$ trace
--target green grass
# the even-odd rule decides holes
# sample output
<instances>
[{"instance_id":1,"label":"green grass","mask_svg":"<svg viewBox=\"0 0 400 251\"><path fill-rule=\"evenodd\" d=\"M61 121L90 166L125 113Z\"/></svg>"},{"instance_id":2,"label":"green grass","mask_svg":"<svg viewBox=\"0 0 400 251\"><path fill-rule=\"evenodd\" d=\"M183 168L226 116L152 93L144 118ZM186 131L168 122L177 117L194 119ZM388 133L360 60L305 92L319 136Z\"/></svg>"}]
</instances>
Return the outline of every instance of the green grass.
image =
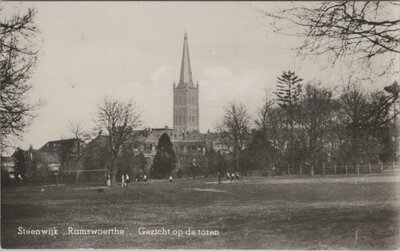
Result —
<instances>
[{"instance_id":1,"label":"green grass","mask_svg":"<svg viewBox=\"0 0 400 251\"><path fill-rule=\"evenodd\" d=\"M3 248L219 248L252 249L399 249L399 216L400 208L399 177L386 175L376 176L359 176L361 177L309 178L245 178L239 182L233 183L216 184L213 179L175 180L175 184L170 184L166 181L155 181L148 185L136 184L128 188L114 187L101 192L96 189L78 189L73 186L54 187L30 186L7 187L2 189L1 218L1 244ZM138 234L138 227L186 230L187 228L207 230L218 230L220 236L143 236ZM69 226L77 229L118 228L127 231L124 235L105 235L77 236L65 235ZM42 229L55 226L59 229L60 235L54 236L26 236L17 235L17 229L22 226L26 229Z\"/></svg>"}]
</instances>

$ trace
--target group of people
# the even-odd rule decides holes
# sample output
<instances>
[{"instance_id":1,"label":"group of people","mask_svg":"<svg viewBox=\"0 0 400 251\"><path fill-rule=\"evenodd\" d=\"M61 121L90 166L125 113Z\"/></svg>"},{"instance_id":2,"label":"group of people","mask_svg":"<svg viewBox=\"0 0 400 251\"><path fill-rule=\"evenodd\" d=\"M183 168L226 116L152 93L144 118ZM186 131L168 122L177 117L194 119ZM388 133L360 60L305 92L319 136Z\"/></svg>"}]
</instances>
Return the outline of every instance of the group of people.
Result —
<instances>
[{"instance_id":1,"label":"group of people","mask_svg":"<svg viewBox=\"0 0 400 251\"><path fill-rule=\"evenodd\" d=\"M240 179L239 173L237 172L232 172L232 173L231 175L228 171L226 175L226 180L229 181L229 179L232 183L235 179L238 180ZM220 172L217 172L218 182L221 183L221 176Z\"/></svg>"},{"instance_id":2,"label":"group of people","mask_svg":"<svg viewBox=\"0 0 400 251\"><path fill-rule=\"evenodd\" d=\"M128 174L122 174L121 177L121 187L131 186L130 185L131 181L132 182ZM111 185L111 177L109 173L107 176L107 186L110 187ZM144 184L148 184L148 179L146 174L143 175L143 180ZM137 178L136 181L139 181Z\"/></svg>"},{"instance_id":3,"label":"group of people","mask_svg":"<svg viewBox=\"0 0 400 251\"><path fill-rule=\"evenodd\" d=\"M239 173L237 172L234 173L233 171L231 175L228 171L227 174L226 179L232 181L236 180L234 179L239 180L240 178Z\"/></svg>"},{"instance_id":4,"label":"group of people","mask_svg":"<svg viewBox=\"0 0 400 251\"><path fill-rule=\"evenodd\" d=\"M121 177L121 187L131 186L130 185L131 181L132 182L128 174L122 174ZM229 180L232 182L236 180L238 181L240 178L239 173L237 172L233 172L231 173L227 172L226 175L226 180L229 181ZM107 176L107 186L111 187L111 177L109 173ZM140 176L145 184L148 184L148 179L146 174L144 174L143 177ZM218 180L219 183L221 183L221 176L220 172L217 172ZM172 176L169 176L169 182L173 184L173 180ZM140 179L136 179L136 181L140 181Z\"/></svg>"},{"instance_id":5,"label":"group of people","mask_svg":"<svg viewBox=\"0 0 400 251\"><path fill-rule=\"evenodd\" d=\"M131 182L128 174L122 174L121 177L121 187L128 186L130 186L130 182Z\"/></svg>"}]
</instances>

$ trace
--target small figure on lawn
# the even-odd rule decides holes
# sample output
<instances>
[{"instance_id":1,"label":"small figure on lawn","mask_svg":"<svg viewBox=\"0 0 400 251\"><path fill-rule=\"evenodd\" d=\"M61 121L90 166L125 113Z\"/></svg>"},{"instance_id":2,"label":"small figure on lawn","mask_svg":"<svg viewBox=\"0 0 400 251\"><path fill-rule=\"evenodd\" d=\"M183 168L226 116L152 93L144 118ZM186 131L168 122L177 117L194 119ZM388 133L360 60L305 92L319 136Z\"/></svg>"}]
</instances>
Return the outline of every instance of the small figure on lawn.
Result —
<instances>
[{"instance_id":1,"label":"small figure on lawn","mask_svg":"<svg viewBox=\"0 0 400 251\"><path fill-rule=\"evenodd\" d=\"M229 180L230 180L230 175L228 171L227 174L226 179Z\"/></svg>"},{"instance_id":2,"label":"small figure on lawn","mask_svg":"<svg viewBox=\"0 0 400 251\"><path fill-rule=\"evenodd\" d=\"M122 174L121 179L121 187L124 187L125 183L125 178L124 174Z\"/></svg>"},{"instance_id":3,"label":"small figure on lawn","mask_svg":"<svg viewBox=\"0 0 400 251\"><path fill-rule=\"evenodd\" d=\"M109 173L107 176L107 186L110 187L111 185L111 178Z\"/></svg>"},{"instance_id":4,"label":"small figure on lawn","mask_svg":"<svg viewBox=\"0 0 400 251\"><path fill-rule=\"evenodd\" d=\"M236 180L239 180L240 178L238 171L237 173L236 171Z\"/></svg>"},{"instance_id":5,"label":"small figure on lawn","mask_svg":"<svg viewBox=\"0 0 400 251\"><path fill-rule=\"evenodd\" d=\"M130 179L128 174L126 174L125 178L125 182L127 186L130 186Z\"/></svg>"},{"instance_id":6,"label":"small figure on lawn","mask_svg":"<svg viewBox=\"0 0 400 251\"><path fill-rule=\"evenodd\" d=\"M145 173L143 177L144 184L148 184L147 176Z\"/></svg>"},{"instance_id":7,"label":"small figure on lawn","mask_svg":"<svg viewBox=\"0 0 400 251\"><path fill-rule=\"evenodd\" d=\"M221 184L221 176L220 172L217 172L218 183Z\"/></svg>"},{"instance_id":8,"label":"small figure on lawn","mask_svg":"<svg viewBox=\"0 0 400 251\"><path fill-rule=\"evenodd\" d=\"M173 183L173 179L171 175L169 178L169 182L172 183Z\"/></svg>"},{"instance_id":9,"label":"small figure on lawn","mask_svg":"<svg viewBox=\"0 0 400 251\"><path fill-rule=\"evenodd\" d=\"M235 178L235 174L236 173L232 172L231 177L231 182L233 182Z\"/></svg>"}]
</instances>

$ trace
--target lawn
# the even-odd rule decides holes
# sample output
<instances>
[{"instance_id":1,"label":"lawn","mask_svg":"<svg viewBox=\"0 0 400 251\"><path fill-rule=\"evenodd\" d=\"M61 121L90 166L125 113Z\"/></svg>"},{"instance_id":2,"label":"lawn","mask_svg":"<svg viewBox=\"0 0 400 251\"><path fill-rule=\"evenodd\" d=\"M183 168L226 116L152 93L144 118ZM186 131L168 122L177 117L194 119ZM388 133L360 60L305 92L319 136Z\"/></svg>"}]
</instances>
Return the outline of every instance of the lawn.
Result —
<instances>
[{"instance_id":1,"label":"lawn","mask_svg":"<svg viewBox=\"0 0 400 251\"><path fill-rule=\"evenodd\" d=\"M141 183L125 188L117 187L100 189L91 187L61 186L26 186L6 187L2 189L1 214L1 244L3 248L223 248L246 249L399 249L400 176L384 174L372 176L364 175L357 177L284 177L272 178L252 177L244 178L238 182L218 184L213 179L175 180L172 185L165 181L154 181L147 185ZM59 235L24 235L18 234L20 228L27 230L47 229L56 226ZM121 234L104 234L78 235L80 229L98 230L117 229ZM160 230L157 236L152 230ZM69 234L69 229L73 229L73 234Z\"/></svg>"}]
</instances>

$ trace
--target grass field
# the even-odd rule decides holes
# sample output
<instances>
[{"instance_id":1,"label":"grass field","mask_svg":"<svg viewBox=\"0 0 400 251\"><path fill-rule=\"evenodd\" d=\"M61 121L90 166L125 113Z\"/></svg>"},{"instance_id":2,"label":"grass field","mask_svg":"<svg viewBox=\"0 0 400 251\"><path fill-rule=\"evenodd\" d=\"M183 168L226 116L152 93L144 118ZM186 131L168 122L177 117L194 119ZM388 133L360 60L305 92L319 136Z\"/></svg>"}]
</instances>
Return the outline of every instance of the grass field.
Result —
<instances>
[{"instance_id":1,"label":"grass field","mask_svg":"<svg viewBox=\"0 0 400 251\"><path fill-rule=\"evenodd\" d=\"M350 177L315 177L245 178L239 182L218 184L212 179L176 180L173 185L165 181L155 181L148 185L135 184L127 188L116 187L101 189L86 187L65 186L59 187L29 186L7 187L2 189L1 214L1 244L3 248L219 248L252 249L399 249L400 176L396 175L385 175ZM68 235L68 228L79 229L109 229L114 228L125 230L124 235ZM19 227L26 229L44 229L56 226L60 234L54 236L44 235L18 235ZM140 235L138 228L171 230L170 235ZM184 233L189 227L193 230L213 231L210 235L188 235ZM171 235L173 230L181 230L182 236Z\"/></svg>"}]
</instances>

